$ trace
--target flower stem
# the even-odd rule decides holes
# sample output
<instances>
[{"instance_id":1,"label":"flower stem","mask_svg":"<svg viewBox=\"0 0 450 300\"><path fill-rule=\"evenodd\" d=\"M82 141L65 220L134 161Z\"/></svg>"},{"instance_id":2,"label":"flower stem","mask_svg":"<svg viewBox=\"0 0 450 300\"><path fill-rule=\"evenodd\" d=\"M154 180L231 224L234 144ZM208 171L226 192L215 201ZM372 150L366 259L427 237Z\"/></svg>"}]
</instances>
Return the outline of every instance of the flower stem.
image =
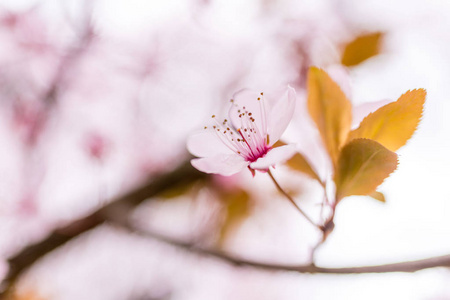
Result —
<instances>
[{"instance_id":1,"label":"flower stem","mask_svg":"<svg viewBox=\"0 0 450 300\"><path fill-rule=\"evenodd\" d=\"M322 227L321 226L316 224L304 211L300 208L289 194L285 191L283 189L276 180L273 175L270 169L267 172L270 177L279 191L292 203L295 207L306 219L309 223L310 223L315 227L316 227L322 231Z\"/></svg>"}]
</instances>

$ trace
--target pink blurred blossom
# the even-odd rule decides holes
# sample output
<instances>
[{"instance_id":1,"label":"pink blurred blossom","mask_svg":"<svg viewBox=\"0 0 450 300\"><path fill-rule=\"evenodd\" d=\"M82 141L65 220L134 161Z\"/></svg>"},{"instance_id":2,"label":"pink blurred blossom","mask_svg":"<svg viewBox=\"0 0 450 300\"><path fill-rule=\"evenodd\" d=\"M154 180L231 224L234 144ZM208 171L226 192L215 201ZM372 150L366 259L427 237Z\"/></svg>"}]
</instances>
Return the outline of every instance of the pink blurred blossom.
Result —
<instances>
[{"instance_id":1,"label":"pink blurred blossom","mask_svg":"<svg viewBox=\"0 0 450 300\"><path fill-rule=\"evenodd\" d=\"M85 146L86 150L89 155L89 156L98 161L102 161L105 157L110 149L111 143L107 138L102 135L98 133L94 132L95 133L91 133L86 137L85 142Z\"/></svg>"}]
</instances>

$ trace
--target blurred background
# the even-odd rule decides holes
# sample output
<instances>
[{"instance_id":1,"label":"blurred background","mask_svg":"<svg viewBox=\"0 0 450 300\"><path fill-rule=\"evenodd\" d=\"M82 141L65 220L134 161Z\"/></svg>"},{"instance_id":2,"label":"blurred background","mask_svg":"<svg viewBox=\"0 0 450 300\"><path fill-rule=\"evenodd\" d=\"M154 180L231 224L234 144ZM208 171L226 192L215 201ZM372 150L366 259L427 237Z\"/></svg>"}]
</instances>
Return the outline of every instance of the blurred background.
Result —
<instances>
[{"instance_id":1,"label":"blurred background","mask_svg":"<svg viewBox=\"0 0 450 300\"><path fill-rule=\"evenodd\" d=\"M309 264L311 250L321 235L283 199L265 174L258 173L254 179L248 171L229 177L201 175L189 166L186 137L209 124L212 113L225 118L231 95L243 87L265 92L289 84L297 90L298 102L296 114L284 137L308 153L315 133L305 129L306 73L311 64L325 69L339 82L355 106L381 100L395 100L408 89L425 88L428 94L422 122L412 139L399 152L399 167L379 189L386 197L386 203L355 196L344 200L337 210L335 230L316 253L316 264L328 267L365 266L426 258L450 253L450 170L450 134L448 88L450 80L450 1L263 0L169 0L165 1L133 0L0 0L0 274L5 292L14 284L14 299L422 299L450 299L449 269L437 268L414 272L349 275L305 274L240 267L218 258L193 251L190 245L254 261L290 265ZM273 172L300 205L313 215L322 199L318 183L282 165ZM308 156L322 175L327 176L319 157ZM19 255L21 259L13 269L11 262ZM43 248L29 248L44 241Z\"/></svg>"}]
</instances>

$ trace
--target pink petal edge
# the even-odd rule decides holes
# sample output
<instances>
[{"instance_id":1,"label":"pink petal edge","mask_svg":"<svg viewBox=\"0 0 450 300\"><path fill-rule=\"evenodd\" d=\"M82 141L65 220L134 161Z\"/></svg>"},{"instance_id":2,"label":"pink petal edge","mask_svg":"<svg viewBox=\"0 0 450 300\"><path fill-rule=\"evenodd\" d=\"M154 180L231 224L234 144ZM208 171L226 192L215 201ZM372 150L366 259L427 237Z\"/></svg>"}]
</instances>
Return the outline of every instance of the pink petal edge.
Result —
<instances>
[{"instance_id":1,"label":"pink petal edge","mask_svg":"<svg viewBox=\"0 0 450 300\"><path fill-rule=\"evenodd\" d=\"M189 152L195 156L202 157L208 157L215 156L221 154L231 154L235 153L225 146L225 145L217 136L211 129L205 129L190 136L187 141L187 148Z\"/></svg>"},{"instance_id":2,"label":"pink petal edge","mask_svg":"<svg viewBox=\"0 0 450 300\"><path fill-rule=\"evenodd\" d=\"M261 170L267 170L269 167L279 163L283 163L289 159L297 152L295 145L287 145L275 148L270 150L265 156L260 158L256 161L250 164L250 168Z\"/></svg>"},{"instance_id":3,"label":"pink petal edge","mask_svg":"<svg viewBox=\"0 0 450 300\"><path fill-rule=\"evenodd\" d=\"M239 117L240 113L239 110L242 110L244 106L248 111L252 113L255 119L255 122L260 130L263 130L263 120L261 116L261 107L259 102L257 99L262 96L258 92L248 89L243 89L233 94L233 100L235 105L231 105L228 113L232 126L236 129L241 127L241 122L243 121Z\"/></svg>"},{"instance_id":4,"label":"pink petal edge","mask_svg":"<svg viewBox=\"0 0 450 300\"><path fill-rule=\"evenodd\" d=\"M191 163L194 167L200 171L210 174L218 174L226 176L229 176L239 172L248 166L249 162L245 161L245 159L239 155L235 154L222 154L211 157L191 159Z\"/></svg>"},{"instance_id":5,"label":"pink petal edge","mask_svg":"<svg viewBox=\"0 0 450 300\"><path fill-rule=\"evenodd\" d=\"M286 90L274 105L270 111L269 122L269 132L270 142L269 146L272 146L281 136L284 132L288 126L293 116L295 110L296 100L296 93L294 88L288 86Z\"/></svg>"}]
</instances>

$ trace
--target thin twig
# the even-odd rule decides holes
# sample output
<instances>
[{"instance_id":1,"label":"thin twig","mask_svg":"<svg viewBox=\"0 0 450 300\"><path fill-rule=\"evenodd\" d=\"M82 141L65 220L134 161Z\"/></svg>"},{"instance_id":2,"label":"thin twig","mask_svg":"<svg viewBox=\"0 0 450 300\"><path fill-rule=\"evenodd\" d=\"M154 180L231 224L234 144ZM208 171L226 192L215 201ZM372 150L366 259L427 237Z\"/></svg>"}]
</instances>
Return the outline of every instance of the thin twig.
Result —
<instances>
[{"instance_id":1,"label":"thin twig","mask_svg":"<svg viewBox=\"0 0 450 300\"><path fill-rule=\"evenodd\" d=\"M313 225L315 227L316 227L322 231L322 227L321 226L316 224L303 210L299 207L290 195L286 192L284 190L279 184L274 177L270 169L267 172L270 177L279 191L292 203L301 214L305 217L307 221Z\"/></svg>"}]
</instances>

